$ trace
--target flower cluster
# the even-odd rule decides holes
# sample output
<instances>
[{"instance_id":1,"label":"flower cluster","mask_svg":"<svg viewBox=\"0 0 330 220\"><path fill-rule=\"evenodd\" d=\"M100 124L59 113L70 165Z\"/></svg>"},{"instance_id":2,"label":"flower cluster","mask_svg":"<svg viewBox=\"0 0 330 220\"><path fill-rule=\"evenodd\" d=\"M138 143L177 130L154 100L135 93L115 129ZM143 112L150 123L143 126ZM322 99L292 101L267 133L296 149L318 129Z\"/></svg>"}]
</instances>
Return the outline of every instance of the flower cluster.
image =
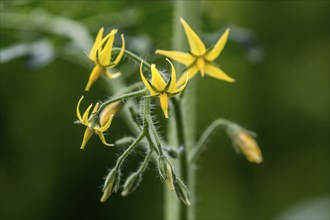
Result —
<instances>
[{"instance_id":1,"label":"flower cluster","mask_svg":"<svg viewBox=\"0 0 330 220\"><path fill-rule=\"evenodd\" d=\"M77 123L86 126L80 149L84 149L88 141L94 134L98 135L102 143L108 146L129 145L123 153L119 156L115 165L107 175L103 188L103 194L100 202L105 202L111 194L120 189L122 174L122 165L126 158L143 142L145 158L137 170L128 176L123 186L122 196L126 196L134 191L142 181L142 177L150 160L154 160L157 165L161 179L166 183L170 191L175 192L179 200L186 205L190 205L189 191L183 180L176 174L176 170L170 161L181 158L179 147L173 148L166 146L165 141L159 137L151 115L151 100L158 96L161 109L166 120L174 115L173 119L178 126L183 125L180 109L180 99L183 95L179 96L175 95L182 93L189 84L190 80L199 72L202 77L208 76L228 82L236 81L218 67L215 61L222 51L227 41L229 34L228 28L215 44L207 50L205 45L183 18L180 19L190 46L190 52L156 50L156 54L164 55L170 66L170 71L162 71L153 64L149 63L125 48L125 41L123 33L121 37L123 45L119 48L113 46L117 29L112 30L104 36L104 28L100 28L88 57L95 65L89 77L85 90L89 91L92 85L103 75L111 79L119 77L121 73L110 73L122 60L124 56L140 64L140 75L141 81L125 88L117 94L103 102L97 102L93 109L93 104L89 105L81 116L80 109L83 96L79 99L76 110L78 120ZM250 162L260 163L262 158L260 149L251 135L239 126L233 125L221 119L217 125L226 124L228 134L232 139L235 147L246 156ZM111 126L114 116L118 114L122 108L128 108L131 115L131 121L136 129L133 132L136 137L126 137L116 141L114 145L107 142L104 134ZM192 162L203 146L210 133L214 130L216 126L211 125L201 137L191 152L186 152L188 157L183 159L188 163ZM177 73L172 63L169 58L186 66L177 81ZM138 98L143 101L143 109L137 108L133 98ZM145 70L151 73L151 77L146 77ZM132 102L126 102L127 99L133 99ZM169 105L169 98L174 104ZM182 132L179 127L177 133ZM173 111L169 107L174 106Z\"/></svg>"}]
</instances>

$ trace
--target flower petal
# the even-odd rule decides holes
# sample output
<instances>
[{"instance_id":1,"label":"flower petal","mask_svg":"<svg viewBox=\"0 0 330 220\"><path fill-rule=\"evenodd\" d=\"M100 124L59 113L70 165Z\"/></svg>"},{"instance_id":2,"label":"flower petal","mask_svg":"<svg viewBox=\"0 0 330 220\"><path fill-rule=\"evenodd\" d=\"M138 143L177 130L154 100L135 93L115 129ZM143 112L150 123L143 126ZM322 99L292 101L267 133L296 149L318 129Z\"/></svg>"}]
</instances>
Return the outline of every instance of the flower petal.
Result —
<instances>
[{"instance_id":1,"label":"flower petal","mask_svg":"<svg viewBox=\"0 0 330 220\"><path fill-rule=\"evenodd\" d=\"M99 102L97 102L92 111L91 116L96 113L99 107Z\"/></svg>"},{"instance_id":2,"label":"flower petal","mask_svg":"<svg viewBox=\"0 0 330 220\"><path fill-rule=\"evenodd\" d=\"M99 128L95 128L95 130L102 132L106 131L110 126L113 118L114 116L114 114L112 114L109 118L105 125L103 125L103 126Z\"/></svg>"},{"instance_id":3,"label":"flower petal","mask_svg":"<svg viewBox=\"0 0 330 220\"><path fill-rule=\"evenodd\" d=\"M198 68L197 65L194 65L192 66L185 71L181 76L178 81L177 84L179 86L185 83L186 79L186 73L188 73L188 80L189 80L194 77L197 73L198 72Z\"/></svg>"},{"instance_id":4,"label":"flower petal","mask_svg":"<svg viewBox=\"0 0 330 220\"><path fill-rule=\"evenodd\" d=\"M186 75L186 80L183 85L179 88L177 88L169 93L172 95L174 95L183 91L185 88L189 80L189 78L188 80L189 76L188 73L184 74ZM177 85L179 85L178 83Z\"/></svg>"},{"instance_id":5,"label":"flower petal","mask_svg":"<svg viewBox=\"0 0 330 220\"><path fill-rule=\"evenodd\" d=\"M102 143L107 146L115 146L112 144L107 143L104 136L102 132L98 132L97 130L97 133Z\"/></svg>"},{"instance_id":6,"label":"flower petal","mask_svg":"<svg viewBox=\"0 0 330 220\"><path fill-rule=\"evenodd\" d=\"M100 42L101 42L104 31L104 30L103 26L99 31L96 38L92 48L90 52L89 57L95 64L96 62L96 52L98 48Z\"/></svg>"},{"instance_id":7,"label":"flower petal","mask_svg":"<svg viewBox=\"0 0 330 220\"><path fill-rule=\"evenodd\" d=\"M89 122L88 124L88 117L91 107L92 109L92 104L90 104L84 113L82 117L82 124L85 124L83 125L88 126Z\"/></svg>"},{"instance_id":8,"label":"flower petal","mask_svg":"<svg viewBox=\"0 0 330 220\"><path fill-rule=\"evenodd\" d=\"M191 51L194 55L199 56L203 55L206 51L205 45L204 44L198 36L191 28L186 22L183 18L180 18L180 22L181 22L184 28L186 35L188 39L191 50Z\"/></svg>"},{"instance_id":9,"label":"flower petal","mask_svg":"<svg viewBox=\"0 0 330 220\"><path fill-rule=\"evenodd\" d=\"M151 64L151 72L152 76L151 83L157 90L162 91L165 89L166 85L166 84L163 78L160 73L157 69L155 65L156 64Z\"/></svg>"},{"instance_id":10,"label":"flower petal","mask_svg":"<svg viewBox=\"0 0 330 220\"><path fill-rule=\"evenodd\" d=\"M113 29L110 33L110 34L106 36L108 39L103 49L101 49L102 45L99 46L99 56L98 60L99 64L103 66L107 66L109 65L111 60L111 56L112 48L115 36L116 32L117 34L117 29Z\"/></svg>"},{"instance_id":11,"label":"flower petal","mask_svg":"<svg viewBox=\"0 0 330 220\"><path fill-rule=\"evenodd\" d=\"M166 93L161 93L160 96L160 104L165 116L165 118L168 118L168 97Z\"/></svg>"},{"instance_id":12,"label":"flower petal","mask_svg":"<svg viewBox=\"0 0 330 220\"><path fill-rule=\"evenodd\" d=\"M211 64L207 63L206 62L205 70L207 75L208 75L217 79L222 80L229 82L235 82L235 79L234 79L229 76L223 71L219 68Z\"/></svg>"},{"instance_id":13,"label":"flower petal","mask_svg":"<svg viewBox=\"0 0 330 220\"><path fill-rule=\"evenodd\" d=\"M203 78L205 75L205 60L202 58L198 58L196 64L196 65L198 68Z\"/></svg>"},{"instance_id":14,"label":"flower petal","mask_svg":"<svg viewBox=\"0 0 330 220\"><path fill-rule=\"evenodd\" d=\"M76 109L76 113L78 118L81 123L83 122L83 121L79 108L80 110L80 106L82 99L83 101L84 96L81 96L81 97L78 102Z\"/></svg>"},{"instance_id":15,"label":"flower petal","mask_svg":"<svg viewBox=\"0 0 330 220\"><path fill-rule=\"evenodd\" d=\"M213 48L205 55L205 59L206 59L211 62L213 61L219 56L223 49L227 41L230 29L228 27L222 36L221 36Z\"/></svg>"},{"instance_id":16,"label":"flower petal","mask_svg":"<svg viewBox=\"0 0 330 220\"><path fill-rule=\"evenodd\" d=\"M174 67L170 60L166 58L166 60L170 63L171 67L171 80L168 90L168 92L170 92L176 89L176 72Z\"/></svg>"},{"instance_id":17,"label":"flower petal","mask_svg":"<svg viewBox=\"0 0 330 220\"><path fill-rule=\"evenodd\" d=\"M82 149L84 149L86 144L93 134L94 132L94 130L87 127L85 131L82 143L80 149L84 150Z\"/></svg>"},{"instance_id":18,"label":"flower petal","mask_svg":"<svg viewBox=\"0 0 330 220\"><path fill-rule=\"evenodd\" d=\"M125 41L123 33L121 36L122 42L122 46L120 51L114 62L115 65L117 65L120 61L124 54L125 46Z\"/></svg>"},{"instance_id":19,"label":"flower petal","mask_svg":"<svg viewBox=\"0 0 330 220\"><path fill-rule=\"evenodd\" d=\"M121 72L114 73L110 73L106 71L105 70L103 74L108 78L113 79L120 77L118 76L121 76Z\"/></svg>"},{"instance_id":20,"label":"flower petal","mask_svg":"<svg viewBox=\"0 0 330 220\"><path fill-rule=\"evenodd\" d=\"M152 96L158 95L158 94L157 92L153 90L148 81L144 76L144 75L142 71L143 62L142 60L140 67L140 72L141 78L146 88L147 88L151 95Z\"/></svg>"},{"instance_id":21,"label":"flower petal","mask_svg":"<svg viewBox=\"0 0 330 220\"><path fill-rule=\"evenodd\" d=\"M195 59L191 54L178 51L172 51L160 50L156 50L155 54L160 54L172 59L187 66L191 65L194 61Z\"/></svg>"},{"instance_id":22,"label":"flower petal","mask_svg":"<svg viewBox=\"0 0 330 220\"><path fill-rule=\"evenodd\" d=\"M103 66L97 65L93 68L93 69L90 75L89 80L85 88L85 91L89 91L91 86L92 86L95 81L100 77L103 72L105 72L105 68L101 67Z\"/></svg>"}]
</instances>

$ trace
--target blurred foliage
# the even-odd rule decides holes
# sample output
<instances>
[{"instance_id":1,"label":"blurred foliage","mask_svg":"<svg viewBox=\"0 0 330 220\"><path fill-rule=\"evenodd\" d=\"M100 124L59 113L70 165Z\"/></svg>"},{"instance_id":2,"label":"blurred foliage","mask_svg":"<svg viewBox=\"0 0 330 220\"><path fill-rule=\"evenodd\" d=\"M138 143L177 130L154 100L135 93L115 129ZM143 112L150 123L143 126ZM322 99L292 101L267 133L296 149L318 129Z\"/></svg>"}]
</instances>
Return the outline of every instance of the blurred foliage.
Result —
<instances>
[{"instance_id":1,"label":"blurred foliage","mask_svg":"<svg viewBox=\"0 0 330 220\"><path fill-rule=\"evenodd\" d=\"M329 1L203 1L201 5L203 38L208 45L216 39L225 27L230 26L232 30L231 39L219 59L223 69L238 80L236 84L228 84L208 78L204 80L197 77L193 80L199 80L198 107L198 134L202 133L208 124L217 117L224 117L238 122L259 134L258 140L263 151L265 162L258 166L248 163L244 157L236 155L223 131L218 131L199 161L197 190L199 194L198 216L202 219L255 219L315 217L329 218ZM115 27L126 36L128 48L161 66L166 66L164 58L153 54L156 48L170 48L173 5L171 1L2 1L0 2L1 24L0 42L1 80L1 195L1 219L159 219L162 214L163 197L161 184L154 169L148 169L142 185L133 195L123 198L117 193L105 204L100 204L102 178L106 173L106 167L112 167L119 150L106 148L94 137L84 151L79 150L84 128L74 125L76 103L81 95L90 70L89 62L82 53L89 50L96 31L103 25L108 30ZM129 135L121 117L116 117L107 137L111 142L124 135ZM120 67L127 83L140 79L136 71L124 62ZM102 83L98 81L87 98L91 101L105 98ZM140 155L135 155L125 167L126 174L130 173L141 159Z\"/></svg>"}]
</instances>

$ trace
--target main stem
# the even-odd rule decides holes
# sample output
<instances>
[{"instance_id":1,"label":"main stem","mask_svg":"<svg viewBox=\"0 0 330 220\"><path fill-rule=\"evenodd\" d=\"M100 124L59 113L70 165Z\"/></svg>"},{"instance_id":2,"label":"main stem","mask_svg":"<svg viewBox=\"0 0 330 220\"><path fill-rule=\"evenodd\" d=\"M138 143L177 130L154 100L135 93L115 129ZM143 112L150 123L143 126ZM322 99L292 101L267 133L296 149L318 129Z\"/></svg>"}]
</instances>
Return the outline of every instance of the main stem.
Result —
<instances>
[{"instance_id":1,"label":"main stem","mask_svg":"<svg viewBox=\"0 0 330 220\"><path fill-rule=\"evenodd\" d=\"M195 214L196 208L195 179L195 173L196 169L194 164L188 164L187 156L195 142L196 118L196 94L197 87L196 80L190 80L183 99L179 102L176 110L176 114L180 114L180 118L176 118L176 123L173 123L173 119L169 121L168 130L168 141L171 146L178 146L182 145L184 148L184 154L180 157L179 162L173 160L171 161L174 167L179 167L178 174L188 186L190 193L191 205L190 207L182 206L172 193L165 189L165 219L186 220L184 219L195 220L196 218ZM179 21L180 17L184 18L192 27L194 30L198 29L199 14L200 8L200 1L174 1L173 31L172 42L172 50L185 51L189 48L182 26ZM181 72L183 70L182 66L176 66L177 72Z\"/></svg>"}]
</instances>

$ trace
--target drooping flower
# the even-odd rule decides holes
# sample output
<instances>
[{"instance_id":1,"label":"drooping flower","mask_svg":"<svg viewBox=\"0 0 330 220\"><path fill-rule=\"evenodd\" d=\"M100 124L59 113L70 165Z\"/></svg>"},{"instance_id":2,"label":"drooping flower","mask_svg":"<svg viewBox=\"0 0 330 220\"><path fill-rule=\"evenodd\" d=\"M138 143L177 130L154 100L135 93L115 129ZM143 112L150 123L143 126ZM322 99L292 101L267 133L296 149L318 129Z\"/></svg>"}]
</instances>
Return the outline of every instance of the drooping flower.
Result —
<instances>
[{"instance_id":1,"label":"drooping flower","mask_svg":"<svg viewBox=\"0 0 330 220\"><path fill-rule=\"evenodd\" d=\"M76 112L79 122L87 127L86 128L83 139L80 149L84 149L85 146L88 141L94 133L98 135L103 144L107 145L108 146L113 146L113 144L109 144L107 143L103 134L110 126L115 113L116 114L119 111L121 106L120 102L117 102L109 104L100 114L99 121L97 124L94 124L89 121L97 111L99 107L99 103L96 104L93 109L91 114L89 114L92 107L92 104L88 106L82 117L79 108L80 108L80 104L84 97L82 96L79 101L77 105Z\"/></svg>"},{"instance_id":2,"label":"drooping flower","mask_svg":"<svg viewBox=\"0 0 330 220\"><path fill-rule=\"evenodd\" d=\"M261 163L263 160L261 151L257 143L253 137L254 134L252 132L248 131L245 129L236 124L232 123L227 127L227 132L232 141L234 147L237 152L242 152L245 156L249 162L257 163Z\"/></svg>"},{"instance_id":3,"label":"drooping flower","mask_svg":"<svg viewBox=\"0 0 330 220\"><path fill-rule=\"evenodd\" d=\"M190 50L188 53L184 52L176 51L156 50L156 54L160 54L170 58L187 66L185 73L188 73L188 79L190 79L196 75L199 70L203 78L207 75L217 79L222 80L229 82L234 82L235 80L229 76L222 70L213 63L222 51L227 41L229 33L229 29L226 29L225 33L222 35L214 46L214 47L207 49L204 44L198 36L191 28L182 17L180 21L183 26L185 32L190 46ZM178 81L179 85L183 84L185 80L185 75L182 75Z\"/></svg>"},{"instance_id":4,"label":"drooping flower","mask_svg":"<svg viewBox=\"0 0 330 220\"><path fill-rule=\"evenodd\" d=\"M160 104L165 116L165 118L168 118L168 98L169 98L181 92L186 87L188 79L188 76L186 76L186 80L180 88L178 84L176 81L176 73L173 64L167 59L166 59L170 64L172 68L170 78L169 78L167 83L166 84L161 74L157 69L155 65L156 64L151 64L151 71L152 77L151 82L145 78L145 77L142 71L142 67L143 61L141 62L140 69L140 74L143 82L146 87L150 93L151 96L159 96L160 98Z\"/></svg>"},{"instance_id":5,"label":"drooping flower","mask_svg":"<svg viewBox=\"0 0 330 220\"><path fill-rule=\"evenodd\" d=\"M85 88L86 91L89 91L92 85L102 74L111 79L119 77L122 74L119 72L112 74L107 71L117 65L123 56L125 47L125 42L123 34L121 36L122 42L122 46L120 51L118 55L114 61L111 61L112 48L113 46L115 35L117 33L117 29L113 29L109 34L104 37L103 38L104 28L101 28L98 33L96 39L92 48L89 55L89 59L92 60L95 65L90 75L89 80Z\"/></svg>"}]
</instances>

